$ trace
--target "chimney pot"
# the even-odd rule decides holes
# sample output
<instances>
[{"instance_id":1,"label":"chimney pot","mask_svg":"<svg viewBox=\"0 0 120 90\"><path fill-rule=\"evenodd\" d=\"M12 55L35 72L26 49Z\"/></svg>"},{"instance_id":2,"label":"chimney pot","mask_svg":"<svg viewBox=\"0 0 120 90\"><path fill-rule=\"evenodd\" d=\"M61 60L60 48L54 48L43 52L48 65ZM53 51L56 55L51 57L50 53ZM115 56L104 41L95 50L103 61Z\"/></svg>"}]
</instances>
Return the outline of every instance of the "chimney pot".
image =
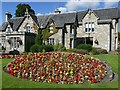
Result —
<instances>
[{"instance_id":1,"label":"chimney pot","mask_svg":"<svg viewBox=\"0 0 120 90\"><path fill-rule=\"evenodd\" d=\"M7 23L9 19L12 18L12 15L8 12L5 13L6 17L6 21Z\"/></svg>"}]
</instances>

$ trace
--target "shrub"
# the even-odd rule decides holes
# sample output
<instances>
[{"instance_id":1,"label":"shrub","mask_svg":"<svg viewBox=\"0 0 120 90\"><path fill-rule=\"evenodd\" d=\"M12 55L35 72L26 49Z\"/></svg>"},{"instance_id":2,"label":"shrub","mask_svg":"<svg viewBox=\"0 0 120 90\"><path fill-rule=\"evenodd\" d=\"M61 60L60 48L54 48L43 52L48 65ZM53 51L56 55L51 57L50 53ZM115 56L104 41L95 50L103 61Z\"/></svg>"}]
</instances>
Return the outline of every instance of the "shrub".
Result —
<instances>
[{"instance_id":1,"label":"shrub","mask_svg":"<svg viewBox=\"0 0 120 90\"><path fill-rule=\"evenodd\" d=\"M96 48L92 48L94 49L91 51L91 54L96 55L100 54L99 50L98 52Z\"/></svg>"},{"instance_id":2,"label":"shrub","mask_svg":"<svg viewBox=\"0 0 120 90\"><path fill-rule=\"evenodd\" d=\"M80 49L87 50L89 52L93 49L92 46L93 45L87 44L81 44L79 45L75 48Z\"/></svg>"},{"instance_id":3,"label":"shrub","mask_svg":"<svg viewBox=\"0 0 120 90\"><path fill-rule=\"evenodd\" d=\"M57 43L59 44L54 45L54 51L66 51L66 47L65 49L64 45Z\"/></svg>"},{"instance_id":4,"label":"shrub","mask_svg":"<svg viewBox=\"0 0 120 90\"><path fill-rule=\"evenodd\" d=\"M12 55L19 55L20 54L18 50L12 50L14 51L10 51L9 54Z\"/></svg>"},{"instance_id":5,"label":"shrub","mask_svg":"<svg viewBox=\"0 0 120 90\"><path fill-rule=\"evenodd\" d=\"M87 50L79 49L75 49L74 52L77 53L84 55L89 53L88 52Z\"/></svg>"},{"instance_id":6,"label":"shrub","mask_svg":"<svg viewBox=\"0 0 120 90\"><path fill-rule=\"evenodd\" d=\"M67 49L67 52L74 52L76 50L72 49Z\"/></svg>"},{"instance_id":7,"label":"shrub","mask_svg":"<svg viewBox=\"0 0 120 90\"><path fill-rule=\"evenodd\" d=\"M30 50L32 52L43 52L45 50L47 52L49 52L54 50L53 45L40 45L36 44L32 46Z\"/></svg>"},{"instance_id":8,"label":"shrub","mask_svg":"<svg viewBox=\"0 0 120 90\"><path fill-rule=\"evenodd\" d=\"M82 54L84 55L89 53L88 52L87 50L79 49L67 49L67 52L72 52Z\"/></svg>"},{"instance_id":9,"label":"shrub","mask_svg":"<svg viewBox=\"0 0 120 90\"><path fill-rule=\"evenodd\" d=\"M99 48L92 48L94 49L90 52L94 55L103 54L107 54L108 53L107 50Z\"/></svg>"},{"instance_id":10,"label":"shrub","mask_svg":"<svg viewBox=\"0 0 120 90\"><path fill-rule=\"evenodd\" d=\"M40 45L36 44L34 45L30 48L31 53L32 52L39 52L40 50Z\"/></svg>"},{"instance_id":11,"label":"shrub","mask_svg":"<svg viewBox=\"0 0 120 90\"><path fill-rule=\"evenodd\" d=\"M107 50L103 49L99 49L101 48L97 49L97 51L101 54L107 54L108 53Z\"/></svg>"},{"instance_id":12,"label":"shrub","mask_svg":"<svg viewBox=\"0 0 120 90\"><path fill-rule=\"evenodd\" d=\"M41 45L39 50L40 50L41 53L44 49L46 52L54 51L53 45Z\"/></svg>"}]
</instances>

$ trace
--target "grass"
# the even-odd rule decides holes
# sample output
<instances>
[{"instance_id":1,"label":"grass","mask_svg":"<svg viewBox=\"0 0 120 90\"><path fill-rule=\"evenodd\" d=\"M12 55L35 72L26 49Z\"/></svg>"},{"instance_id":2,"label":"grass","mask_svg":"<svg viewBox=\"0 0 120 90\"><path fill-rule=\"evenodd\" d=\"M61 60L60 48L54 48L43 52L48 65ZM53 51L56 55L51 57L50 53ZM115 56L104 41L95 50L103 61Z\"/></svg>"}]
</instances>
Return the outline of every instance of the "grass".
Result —
<instances>
[{"instance_id":1,"label":"grass","mask_svg":"<svg viewBox=\"0 0 120 90\"><path fill-rule=\"evenodd\" d=\"M50 84L46 83L35 82L23 79L17 78L18 77L13 77L13 76L7 73L2 70L2 88L118 88L118 81L114 81L105 83L104 81L104 83L90 84L82 84L80 85L76 84L72 84L68 85L64 84L63 85L61 84L52 84L54 83ZM96 56L92 56L98 58L105 61L109 64L110 64L114 72L118 73L118 55L94 55ZM2 67L6 66L7 64L13 60L14 59L4 59L2 60L0 60L0 62L2 61Z\"/></svg>"}]
</instances>

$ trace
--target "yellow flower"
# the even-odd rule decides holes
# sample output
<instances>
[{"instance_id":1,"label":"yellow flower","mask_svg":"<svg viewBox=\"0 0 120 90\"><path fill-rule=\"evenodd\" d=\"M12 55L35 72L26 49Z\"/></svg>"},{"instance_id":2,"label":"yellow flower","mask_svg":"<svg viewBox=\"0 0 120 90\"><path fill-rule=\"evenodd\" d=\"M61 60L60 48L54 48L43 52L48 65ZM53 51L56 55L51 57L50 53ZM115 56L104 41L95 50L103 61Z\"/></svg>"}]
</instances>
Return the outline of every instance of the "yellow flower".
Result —
<instances>
[{"instance_id":1,"label":"yellow flower","mask_svg":"<svg viewBox=\"0 0 120 90\"><path fill-rule=\"evenodd\" d=\"M105 76L103 73L102 76Z\"/></svg>"},{"instance_id":2,"label":"yellow flower","mask_svg":"<svg viewBox=\"0 0 120 90\"><path fill-rule=\"evenodd\" d=\"M60 75L60 78L62 78L62 75Z\"/></svg>"},{"instance_id":3,"label":"yellow flower","mask_svg":"<svg viewBox=\"0 0 120 90\"><path fill-rule=\"evenodd\" d=\"M70 71L70 74L73 74L73 71Z\"/></svg>"},{"instance_id":4,"label":"yellow flower","mask_svg":"<svg viewBox=\"0 0 120 90\"><path fill-rule=\"evenodd\" d=\"M48 71L48 68L45 69Z\"/></svg>"},{"instance_id":5,"label":"yellow flower","mask_svg":"<svg viewBox=\"0 0 120 90\"><path fill-rule=\"evenodd\" d=\"M66 75L70 74L68 73L67 71Z\"/></svg>"},{"instance_id":6,"label":"yellow flower","mask_svg":"<svg viewBox=\"0 0 120 90\"><path fill-rule=\"evenodd\" d=\"M103 71L99 70L100 73Z\"/></svg>"},{"instance_id":7,"label":"yellow flower","mask_svg":"<svg viewBox=\"0 0 120 90\"><path fill-rule=\"evenodd\" d=\"M44 76L42 76L41 78L43 81L44 77Z\"/></svg>"}]
</instances>

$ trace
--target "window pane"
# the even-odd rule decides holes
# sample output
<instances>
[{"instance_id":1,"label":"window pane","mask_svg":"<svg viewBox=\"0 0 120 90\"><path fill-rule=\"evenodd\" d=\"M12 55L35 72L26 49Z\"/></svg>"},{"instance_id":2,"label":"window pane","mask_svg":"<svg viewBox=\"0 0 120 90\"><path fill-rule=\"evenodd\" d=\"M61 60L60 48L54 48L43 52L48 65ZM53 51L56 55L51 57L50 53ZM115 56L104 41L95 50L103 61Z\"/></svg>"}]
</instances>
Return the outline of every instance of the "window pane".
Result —
<instances>
[{"instance_id":1,"label":"window pane","mask_svg":"<svg viewBox=\"0 0 120 90\"><path fill-rule=\"evenodd\" d=\"M92 26L91 22L90 24L89 22L89 28L93 27Z\"/></svg>"},{"instance_id":2,"label":"window pane","mask_svg":"<svg viewBox=\"0 0 120 90\"><path fill-rule=\"evenodd\" d=\"M94 28L94 23L92 23L92 28Z\"/></svg>"},{"instance_id":3,"label":"window pane","mask_svg":"<svg viewBox=\"0 0 120 90\"><path fill-rule=\"evenodd\" d=\"M94 28L92 28L92 32L94 32Z\"/></svg>"},{"instance_id":4,"label":"window pane","mask_svg":"<svg viewBox=\"0 0 120 90\"><path fill-rule=\"evenodd\" d=\"M89 28L89 24L87 22L85 27L88 28Z\"/></svg>"},{"instance_id":5,"label":"window pane","mask_svg":"<svg viewBox=\"0 0 120 90\"><path fill-rule=\"evenodd\" d=\"M87 29L89 28L85 28L85 32L87 32Z\"/></svg>"}]
</instances>

